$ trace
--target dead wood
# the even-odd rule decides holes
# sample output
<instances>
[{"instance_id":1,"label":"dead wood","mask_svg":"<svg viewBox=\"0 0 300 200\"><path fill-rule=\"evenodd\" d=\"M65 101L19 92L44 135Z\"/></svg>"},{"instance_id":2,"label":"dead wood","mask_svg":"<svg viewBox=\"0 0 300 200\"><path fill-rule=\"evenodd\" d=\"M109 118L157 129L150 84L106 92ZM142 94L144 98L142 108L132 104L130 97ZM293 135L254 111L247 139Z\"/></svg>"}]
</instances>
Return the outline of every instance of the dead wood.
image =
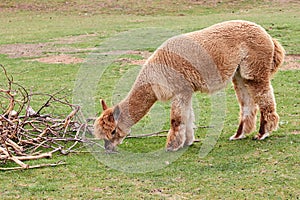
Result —
<instances>
[{"instance_id":1,"label":"dead wood","mask_svg":"<svg viewBox=\"0 0 300 200\"><path fill-rule=\"evenodd\" d=\"M48 167L53 167L61 165L65 165L67 163L60 161L59 162L50 164L43 164L28 166L27 168L19 167L14 167L0 168L0 170L4 171L15 170L31 169L37 168Z\"/></svg>"},{"instance_id":2,"label":"dead wood","mask_svg":"<svg viewBox=\"0 0 300 200\"><path fill-rule=\"evenodd\" d=\"M60 165L63 163L49 164L43 164L31 166L22 161L50 158L55 152L59 152L62 154L68 154L76 147L78 143L88 142L79 136L82 131L91 131L88 127L88 123L82 123L82 120L78 120L82 115L79 106L71 104L64 97L59 97L59 94L65 90L61 90L53 94L32 93L32 91L28 92L24 87L14 81L12 76L8 76L6 69L1 65L0 65L7 81L5 88L0 85L0 165L8 161L12 161L19 165L19 167L5 168L1 167L0 170L7 170L30 169L34 168ZM46 108L52 106L57 105L66 107L64 110L70 110L66 117L61 118L62 113L60 116L51 113L45 113ZM35 111L32 105L32 96L42 96L48 98L46 102Z\"/></svg>"}]
</instances>

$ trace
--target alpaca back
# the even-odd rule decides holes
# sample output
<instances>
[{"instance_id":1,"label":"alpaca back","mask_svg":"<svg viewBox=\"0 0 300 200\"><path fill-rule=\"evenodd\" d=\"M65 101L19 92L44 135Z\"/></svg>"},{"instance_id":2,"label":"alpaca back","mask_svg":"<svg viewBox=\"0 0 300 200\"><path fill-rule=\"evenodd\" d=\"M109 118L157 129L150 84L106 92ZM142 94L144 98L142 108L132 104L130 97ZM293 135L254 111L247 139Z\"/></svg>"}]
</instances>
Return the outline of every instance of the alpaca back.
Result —
<instances>
[{"instance_id":1,"label":"alpaca back","mask_svg":"<svg viewBox=\"0 0 300 200\"><path fill-rule=\"evenodd\" d=\"M184 92L185 90L192 91L199 91L209 93L214 92L224 87L233 77L238 67L240 67L242 76L247 79L254 79L255 74L259 74L262 70L265 73L271 73L273 65L273 61L279 64L281 59L277 56L273 58L274 52L274 44L271 37L266 32L262 27L251 22L237 20L220 23L202 30L181 35L171 38L161 45L147 61L142 70L138 82L149 82L153 85L157 85L155 91L158 95L158 99L169 99L176 93Z\"/></svg>"}]
</instances>

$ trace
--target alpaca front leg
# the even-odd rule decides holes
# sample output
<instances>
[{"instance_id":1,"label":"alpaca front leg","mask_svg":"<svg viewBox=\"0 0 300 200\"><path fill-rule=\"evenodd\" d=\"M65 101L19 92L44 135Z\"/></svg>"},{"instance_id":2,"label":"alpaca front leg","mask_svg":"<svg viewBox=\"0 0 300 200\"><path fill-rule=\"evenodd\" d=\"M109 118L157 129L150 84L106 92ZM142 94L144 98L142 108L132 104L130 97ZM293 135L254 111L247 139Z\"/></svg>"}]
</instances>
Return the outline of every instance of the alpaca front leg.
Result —
<instances>
[{"instance_id":1,"label":"alpaca front leg","mask_svg":"<svg viewBox=\"0 0 300 200\"><path fill-rule=\"evenodd\" d=\"M186 131L186 140L184 146L188 146L192 145L195 139L194 133L194 129L196 126L194 124L195 118L192 106L190 108L189 117L187 122Z\"/></svg>"},{"instance_id":2,"label":"alpaca front leg","mask_svg":"<svg viewBox=\"0 0 300 200\"><path fill-rule=\"evenodd\" d=\"M183 98L176 98L172 101L171 112L171 121L170 125L171 125L167 138L166 150L169 151L176 151L184 146L186 142L187 137L186 132L187 123L190 112L190 103L191 101L189 97L188 100L186 95L185 94Z\"/></svg>"},{"instance_id":3,"label":"alpaca front leg","mask_svg":"<svg viewBox=\"0 0 300 200\"><path fill-rule=\"evenodd\" d=\"M173 120L171 120L171 127L168 133L166 149L168 151L176 151L184 146L186 140L186 136L185 131L186 133L185 125L179 121Z\"/></svg>"}]
</instances>

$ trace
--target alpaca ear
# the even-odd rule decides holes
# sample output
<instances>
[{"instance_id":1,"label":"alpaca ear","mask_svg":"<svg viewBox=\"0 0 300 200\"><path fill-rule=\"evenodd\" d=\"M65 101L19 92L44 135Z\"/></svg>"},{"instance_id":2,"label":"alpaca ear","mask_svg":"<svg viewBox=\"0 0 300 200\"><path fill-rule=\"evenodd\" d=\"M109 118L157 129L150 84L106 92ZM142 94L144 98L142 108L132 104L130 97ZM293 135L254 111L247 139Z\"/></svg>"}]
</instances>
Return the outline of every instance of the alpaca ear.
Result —
<instances>
[{"instance_id":1,"label":"alpaca ear","mask_svg":"<svg viewBox=\"0 0 300 200\"><path fill-rule=\"evenodd\" d=\"M113 109L113 116L115 121L118 121L120 114L120 109L118 105L114 107L116 108Z\"/></svg>"},{"instance_id":2,"label":"alpaca ear","mask_svg":"<svg viewBox=\"0 0 300 200\"><path fill-rule=\"evenodd\" d=\"M108 107L104 100L102 99L100 100L103 110L103 111L108 109Z\"/></svg>"}]
</instances>

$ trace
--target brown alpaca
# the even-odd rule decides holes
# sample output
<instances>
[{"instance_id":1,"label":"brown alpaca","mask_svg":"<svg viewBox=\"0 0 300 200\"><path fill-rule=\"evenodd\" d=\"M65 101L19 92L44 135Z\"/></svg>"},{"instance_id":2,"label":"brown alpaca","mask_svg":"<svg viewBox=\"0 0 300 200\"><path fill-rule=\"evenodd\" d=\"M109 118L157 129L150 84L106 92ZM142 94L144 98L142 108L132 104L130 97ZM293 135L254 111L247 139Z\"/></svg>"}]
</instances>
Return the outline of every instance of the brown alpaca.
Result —
<instances>
[{"instance_id":1,"label":"brown alpaca","mask_svg":"<svg viewBox=\"0 0 300 200\"><path fill-rule=\"evenodd\" d=\"M237 20L217 24L202 30L181 35L171 38L161 45L146 62L140 72L130 92L126 98L112 108L108 108L102 99L103 114L94 122L94 136L105 140L105 147L107 151L114 151L116 146L121 143L129 132L131 127L147 114L152 105L157 101L172 100L170 128L167 139L166 150L175 151L185 146L192 145L194 138L193 122L194 118L191 99L193 92L198 91L208 93L212 93L225 87L228 82L233 82L240 108L240 123L237 131L229 140L243 139L245 135L255 130L257 109L259 108L261 114L259 131L254 139L261 140L267 137L271 132L277 128L279 118L276 112L276 105L270 79L284 61L284 50L278 42L270 37L262 27L250 22Z\"/></svg>"}]
</instances>

